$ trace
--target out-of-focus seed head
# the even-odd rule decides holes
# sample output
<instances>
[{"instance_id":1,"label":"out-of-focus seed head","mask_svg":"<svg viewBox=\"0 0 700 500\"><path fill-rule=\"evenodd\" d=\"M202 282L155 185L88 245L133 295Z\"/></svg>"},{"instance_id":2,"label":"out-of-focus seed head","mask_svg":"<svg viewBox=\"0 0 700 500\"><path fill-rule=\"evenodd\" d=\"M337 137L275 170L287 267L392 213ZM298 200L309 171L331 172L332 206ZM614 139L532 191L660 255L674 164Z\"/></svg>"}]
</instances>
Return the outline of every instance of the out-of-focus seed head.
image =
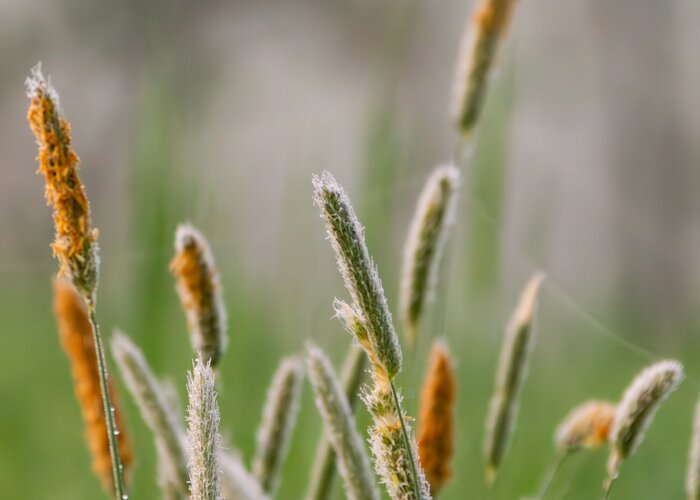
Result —
<instances>
[{"instance_id":1,"label":"out-of-focus seed head","mask_svg":"<svg viewBox=\"0 0 700 500\"><path fill-rule=\"evenodd\" d=\"M433 495L437 495L452 475L452 469L450 464L454 450L454 418L457 381L447 345L444 341L436 341L433 346L430 357L428 372L421 392L418 440L418 449L421 464L424 470Z\"/></svg>"},{"instance_id":2,"label":"out-of-focus seed head","mask_svg":"<svg viewBox=\"0 0 700 500\"><path fill-rule=\"evenodd\" d=\"M616 410L615 404L603 401L587 401L573 409L565 418L556 431L555 441L557 449L564 454L571 453L583 448L588 449L595 449L608 442L608 438Z\"/></svg>"},{"instance_id":3,"label":"out-of-focus seed head","mask_svg":"<svg viewBox=\"0 0 700 500\"><path fill-rule=\"evenodd\" d=\"M205 360L210 360L213 367L217 365L227 346L226 315L219 278L209 244L201 233L191 225L180 225L176 231L175 246L176 253L170 264L171 271L176 280L176 287L189 326L192 345L194 350L201 353Z\"/></svg>"},{"instance_id":4,"label":"out-of-focus seed head","mask_svg":"<svg viewBox=\"0 0 700 500\"><path fill-rule=\"evenodd\" d=\"M407 339L410 345L414 343L418 328L426 303L432 300L437 279L440 260L447 240L448 230L452 223L460 174L459 169L450 163L436 168L428 179L418 201L404 249L400 293L400 313L405 326Z\"/></svg>"},{"instance_id":5,"label":"out-of-focus seed head","mask_svg":"<svg viewBox=\"0 0 700 500\"><path fill-rule=\"evenodd\" d=\"M617 408L610 435L610 441L613 447L608 464L608 471L610 478L614 478L619 468L620 463L636 452L643 439L646 432L661 404L683 379L683 365L675 360L664 360L648 367L638 374L632 383L626 390Z\"/></svg>"}]
</instances>

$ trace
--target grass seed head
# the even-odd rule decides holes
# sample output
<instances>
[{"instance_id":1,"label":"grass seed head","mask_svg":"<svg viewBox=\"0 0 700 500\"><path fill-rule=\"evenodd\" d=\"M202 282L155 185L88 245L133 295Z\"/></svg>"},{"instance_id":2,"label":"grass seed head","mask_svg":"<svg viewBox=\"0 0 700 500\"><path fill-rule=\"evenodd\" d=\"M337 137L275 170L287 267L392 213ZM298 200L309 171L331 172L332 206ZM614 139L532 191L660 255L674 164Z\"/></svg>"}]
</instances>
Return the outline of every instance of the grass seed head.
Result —
<instances>
[{"instance_id":1,"label":"grass seed head","mask_svg":"<svg viewBox=\"0 0 700 500\"><path fill-rule=\"evenodd\" d=\"M104 490L110 494L114 493L114 479L108 439L108 434L101 393L96 355L96 349L84 299L68 281L59 278L54 281L54 310L58 326L61 345L70 362L75 391L85 421L87 442L92 456L92 469L101 480ZM133 449L124 425L114 386L110 383L109 388L118 431L117 439L124 475L128 479L133 461Z\"/></svg>"},{"instance_id":2,"label":"grass seed head","mask_svg":"<svg viewBox=\"0 0 700 500\"><path fill-rule=\"evenodd\" d=\"M398 408L389 382L373 375L373 385L371 389L365 389L362 398L373 420L369 433L369 441L374 461L375 470L392 500L430 500L430 488L420 464L415 438L403 412L401 395L397 393ZM402 418L406 429L408 443L406 443L402 429ZM413 479L414 469L417 477Z\"/></svg>"},{"instance_id":3,"label":"grass seed head","mask_svg":"<svg viewBox=\"0 0 700 500\"><path fill-rule=\"evenodd\" d=\"M451 114L458 129L465 136L470 136L478 120L485 101L489 78L492 72L500 42L504 36L510 21L515 0L477 0L477 5L474 13L467 23L458 55L454 80L451 107Z\"/></svg>"},{"instance_id":4,"label":"grass seed head","mask_svg":"<svg viewBox=\"0 0 700 500\"><path fill-rule=\"evenodd\" d=\"M97 285L99 261L97 249L97 230L91 228L89 203L84 188L78 174L79 159L71 145L69 123L64 119L59 106L58 96L51 83L44 78L40 64L33 68L25 83L30 103L27 118L37 141L39 152L37 159L39 163L39 172L45 176L45 196L48 204L52 206L55 231L55 239L51 246L60 267L59 275L68 278L79 292L88 300L93 300Z\"/></svg>"},{"instance_id":5,"label":"grass seed head","mask_svg":"<svg viewBox=\"0 0 700 500\"><path fill-rule=\"evenodd\" d=\"M336 255L338 267L355 306L366 327L368 343L375 356L373 360L381 364L388 377L393 378L401 370L402 355L392 318L377 269L369 254L365 241L364 231L344 190L329 172L325 172L320 176L313 176L314 201L320 210L331 245Z\"/></svg>"},{"instance_id":6,"label":"grass seed head","mask_svg":"<svg viewBox=\"0 0 700 500\"><path fill-rule=\"evenodd\" d=\"M262 422L257 435L257 445L255 457L253 461L253 472L266 492L271 495L275 494L280 478L283 463L286 457L298 413L304 374L302 362L297 357L290 357L282 360L268 392L263 414Z\"/></svg>"},{"instance_id":7,"label":"grass seed head","mask_svg":"<svg viewBox=\"0 0 700 500\"><path fill-rule=\"evenodd\" d=\"M486 480L492 482L509 446L515 424L520 393L525 378L530 355L534 342L534 321L537 308L537 301L539 289L544 278L543 274L538 272L530 280L523 291L518 305L507 327L497 369L495 389L490 404L486 425L485 451L486 465Z\"/></svg>"},{"instance_id":8,"label":"grass seed head","mask_svg":"<svg viewBox=\"0 0 700 500\"><path fill-rule=\"evenodd\" d=\"M454 450L454 418L457 383L455 373L446 343L442 341L436 341L432 347L427 375L421 392L418 440L418 446L419 456L433 495L437 495L452 475L452 469L450 464Z\"/></svg>"},{"instance_id":9,"label":"grass seed head","mask_svg":"<svg viewBox=\"0 0 700 500\"><path fill-rule=\"evenodd\" d=\"M564 454L572 453L580 449L595 449L608 442L608 438L616 410L615 404L603 401L588 401L576 407L567 415L556 431L555 440L557 449Z\"/></svg>"},{"instance_id":10,"label":"grass seed head","mask_svg":"<svg viewBox=\"0 0 700 500\"><path fill-rule=\"evenodd\" d=\"M683 365L674 360L664 360L651 365L640 372L624 393L617 409L610 433L610 441L613 446L608 464L609 479L613 479L617 474L621 462L636 452L643 439L646 432L661 404L683 379Z\"/></svg>"},{"instance_id":11,"label":"grass seed head","mask_svg":"<svg viewBox=\"0 0 700 500\"><path fill-rule=\"evenodd\" d=\"M220 415L215 388L215 376L209 361L205 363L201 354L193 363L193 369L188 374L187 386L189 402L187 416L190 455L188 464L191 499L196 500L218 500L222 498L221 487L221 438L219 432Z\"/></svg>"},{"instance_id":12,"label":"grass seed head","mask_svg":"<svg viewBox=\"0 0 700 500\"><path fill-rule=\"evenodd\" d=\"M452 223L460 174L458 168L450 163L439 167L430 175L420 196L413 218L404 250L399 303L409 345L413 345L421 317L425 306L432 298L437 280L440 260L447 240L448 230Z\"/></svg>"},{"instance_id":13,"label":"grass seed head","mask_svg":"<svg viewBox=\"0 0 700 500\"><path fill-rule=\"evenodd\" d=\"M217 365L227 346L226 315L219 278L209 244L201 233L190 225L182 225L177 228L175 243L176 253L170 264L171 271L176 280L176 287L188 323L193 350L201 352L205 361L210 360L213 367Z\"/></svg>"}]
</instances>

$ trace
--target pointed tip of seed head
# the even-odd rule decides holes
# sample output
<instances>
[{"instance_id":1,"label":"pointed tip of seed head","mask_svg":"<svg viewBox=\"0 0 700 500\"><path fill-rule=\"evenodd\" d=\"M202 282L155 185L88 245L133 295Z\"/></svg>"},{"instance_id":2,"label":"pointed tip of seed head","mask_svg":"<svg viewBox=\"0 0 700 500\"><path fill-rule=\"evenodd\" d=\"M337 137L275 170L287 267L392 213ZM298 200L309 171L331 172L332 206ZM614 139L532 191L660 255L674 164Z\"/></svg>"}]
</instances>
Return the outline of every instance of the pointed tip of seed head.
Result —
<instances>
[{"instance_id":1,"label":"pointed tip of seed head","mask_svg":"<svg viewBox=\"0 0 700 500\"><path fill-rule=\"evenodd\" d=\"M525 324L531 322L533 316L536 308L536 305L540 288L545 279L545 274L541 271L537 271L530 279L522 293L518 307L514 316L514 321L520 324Z\"/></svg>"},{"instance_id":2,"label":"pointed tip of seed head","mask_svg":"<svg viewBox=\"0 0 700 500\"><path fill-rule=\"evenodd\" d=\"M51 77L45 78L42 69L42 63L40 60L36 65L31 68L29 74L25 80L25 87L27 95L30 99L32 99L41 95L47 95L53 102L60 115L59 97L55 89L51 83Z\"/></svg>"},{"instance_id":3,"label":"pointed tip of seed head","mask_svg":"<svg viewBox=\"0 0 700 500\"><path fill-rule=\"evenodd\" d=\"M314 189L313 201L318 207L323 207L324 193L331 193L339 197L345 198L346 196L345 191L332 174L329 171L325 170L320 174L312 174L312 185Z\"/></svg>"},{"instance_id":4,"label":"pointed tip of seed head","mask_svg":"<svg viewBox=\"0 0 700 500\"><path fill-rule=\"evenodd\" d=\"M202 246L208 247L206 240L201 232L189 223L180 223L176 229L175 242L175 248L177 251L181 251L185 248L194 243L198 243Z\"/></svg>"}]
</instances>

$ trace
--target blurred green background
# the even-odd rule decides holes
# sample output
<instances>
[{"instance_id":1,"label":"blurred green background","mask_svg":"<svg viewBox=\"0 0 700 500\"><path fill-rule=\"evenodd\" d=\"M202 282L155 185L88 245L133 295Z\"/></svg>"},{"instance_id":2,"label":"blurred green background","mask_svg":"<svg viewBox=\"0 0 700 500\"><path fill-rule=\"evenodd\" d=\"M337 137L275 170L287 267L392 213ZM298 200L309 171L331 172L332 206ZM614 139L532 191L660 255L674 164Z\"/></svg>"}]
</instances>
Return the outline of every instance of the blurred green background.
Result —
<instances>
[{"instance_id":1,"label":"blurred green background","mask_svg":"<svg viewBox=\"0 0 700 500\"><path fill-rule=\"evenodd\" d=\"M53 234L41 178L34 175L36 149L24 117L27 104L22 81L39 59L60 93L100 236L102 271L97 312L105 334L121 327L141 345L157 374L173 379L184 398L185 374L192 360L183 316L167 268L176 224L189 220L208 236L218 261L230 317L230 346L221 366L220 397L224 433L249 461L266 389L280 356L299 351L308 337L325 347L338 366L350 340L332 316L331 298L346 296L311 198L310 174L329 168L347 188L367 228L368 244L378 263L391 306L395 307L401 250L415 200L431 167L450 159L457 140L446 114L453 66L461 32L473 5L471 0L223 1L164 1L0 0L0 145L3 180L0 184L0 311L4 327L0 371L0 498L101 498L100 486L90 471L81 418L51 312L51 278L56 269L48 246ZM613 499L681 499L693 408L698 394L700 339L700 149L696 139L700 126L699 3L627 0L578 2L520 2L465 173L459 212L430 331L424 331L415 353L409 353L400 379L409 413L413 416L431 337L446 336L459 370L455 476L444 492L444 499L511 499L534 493L554 459L552 430L571 407L591 397L616 400L635 373L652 360L671 356L685 362L688 378L662 409L637 455L624 465ZM550 277L542 295L537 339L513 445L494 490L484 489L481 450L485 414L504 325L528 276L540 268ZM307 388L278 498L298 499L304 491L321 424ZM565 465L550 498L598 498L607 454L601 452L580 454ZM153 444L128 394L119 397L138 453L132 498L156 498ZM363 428L368 419L362 407L358 418Z\"/></svg>"}]
</instances>

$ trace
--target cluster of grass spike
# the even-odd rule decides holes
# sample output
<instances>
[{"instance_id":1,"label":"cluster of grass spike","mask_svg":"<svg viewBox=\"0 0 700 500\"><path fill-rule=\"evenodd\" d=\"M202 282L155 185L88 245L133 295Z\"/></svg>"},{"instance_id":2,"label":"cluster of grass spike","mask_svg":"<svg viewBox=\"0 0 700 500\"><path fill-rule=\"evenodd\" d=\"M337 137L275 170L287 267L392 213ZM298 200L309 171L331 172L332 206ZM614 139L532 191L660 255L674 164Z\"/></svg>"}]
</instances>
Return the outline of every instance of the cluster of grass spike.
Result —
<instances>
[{"instance_id":1,"label":"cluster of grass spike","mask_svg":"<svg viewBox=\"0 0 700 500\"><path fill-rule=\"evenodd\" d=\"M336 299L333 305L338 319L352 336L341 380L323 350L310 343L302 354L283 359L269 390L257 439L257 448L250 471L239 454L224 447L221 435L217 372L227 348L227 314L212 251L203 234L188 224L177 228L174 255L170 267L187 321L194 357L187 379L188 405L184 416L167 383L157 378L138 346L121 332L114 335L110 346L121 375L153 437L157 459L158 481L164 499L217 500L221 498L264 500L277 494L297 415L306 371L324 427L308 487L307 500L327 500L337 468L348 499L369 500L380 498L379 481L393 500L426 500L441 493L453 474L451 459L460 446L454 439L457 380L447 343L435 341L421 395L417 439L396 381L405 360L378 270L366 245L363 228L344 189L329 172L313 177L313 199L319 210L351 302ZM57 93L36 66L25 84L30 101L28 120L39 145L39 171L44 175L56 233L52 247L59 264L59 277L55 282L55 309L62 346L70 360L77 396L84 416L94 469L107 492L119 500L128 498L127 487L134 453L108 374L95 308L99 261L96 229L91 228L89 202L77 171L78 158L70 143L70 127L60 110ZM581 450L595 450L607 444L610 450L603 496L608 497L623 463L637 451L660 405L683 379L683 366L671 359L648 366L633 381L618 403L596 400L584 401L567 415L554 435L560 461L538 495L544 500L564 458ZM451 164L437 168L429 177L417 204L403 254L400 311L408 346L412 347L435 290L441 260L455 212L461 165ZM505 333L486 424L484 458L487 480L492 483L506 458L518 423L518 408L535 339L535 321L542 274L537 272L527 285ZM470 140L479 121L493 67L513 11L514 0L480 0L465 32L454 84L453 117L460 141ZM700 405L694 423L686 486L689 499L700 499ZM354 412L357 399L362 399L372 419L366 444L357 428ZM365 368L369 367L370 382L362 386Z\"/></svg>"}]
</instances>

